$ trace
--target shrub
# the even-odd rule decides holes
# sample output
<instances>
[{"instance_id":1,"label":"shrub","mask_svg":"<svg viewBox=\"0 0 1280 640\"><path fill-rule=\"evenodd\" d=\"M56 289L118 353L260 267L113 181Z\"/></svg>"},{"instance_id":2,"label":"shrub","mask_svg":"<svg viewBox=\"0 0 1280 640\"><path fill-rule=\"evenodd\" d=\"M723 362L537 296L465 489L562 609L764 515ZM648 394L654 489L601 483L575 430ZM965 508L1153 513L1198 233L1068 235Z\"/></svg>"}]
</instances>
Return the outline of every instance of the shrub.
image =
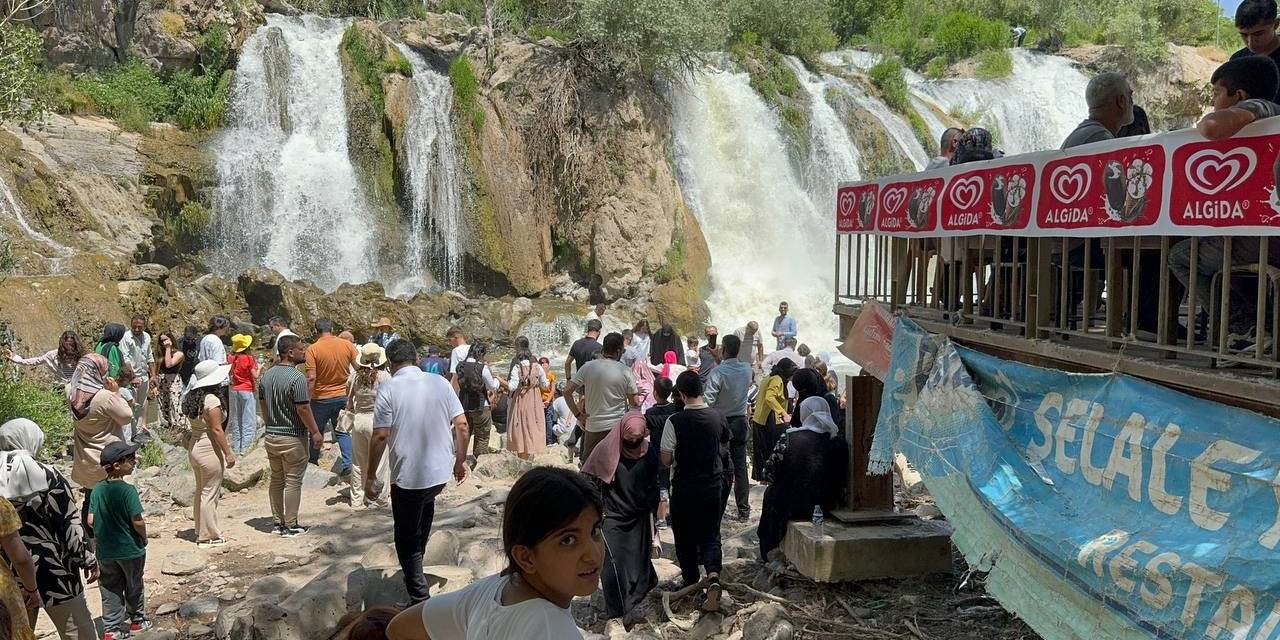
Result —
<instances>
[{"instance_id":1,"label":"shrub","mask_svg":"<svg viewBox=\"0 0 1280 640\"><path fill-rule=\"evenodd\" d=\"M970 57L982 51L993 49L1002 49L1010 45L1010 31L1008 25L1002 21L988 20L976 15L962 11L951 11L942 17L933 37L939 52L953 62Z\"/></svg>"},{"instance_id":2,"label":"shrub","mask_svg":"<svg viewBox=\"0 0 1280 640\"><path fill-rule=\"evenodd\" d=\"M910 107L908 90L901 61L894 57L887 57L870 70L869 75L871 82L879 90L886 105L893 109L902 113L906 113Z\"/></svg>"},{"instance_id":3,"label":"shrub","mask_svg":"<svg viewBox=\"0 0 1280 640\"><path fill-rule=\"evenodd\" d=\"M726 19L722 16L720 0L577 0L576 33L590 51L609 66L613 72L636 73L645 76L659 75L670 78L682 77L686 71L701 66L703 53L718 49L724 45Z\"/></svg>"},{"instance_id":4,"label":"shrub","mask_svg":"<svg viewBox=\"0 0 1280 640\"><path fill-rule=\"evenodd\" d=\"M930 77L936 79L941 79L945 76L949 68L948 61L943 57L939 56L930 60L926 66L925 73Z\"/></svg>"},{"instance_id":5,"label":"shrub","mask_svg":"<svg viewBox=\"0 0 1280 640\"><path fill-rule=\"evenodd\" d=\"M573 39L572 35L563 29L554 26L536 25L528 29L527 36L531 39L536 41L548 37L561 43L567 42Z\"/></svg>"},{"instance_id":6,"label":"shrub","mask_svg":"<svg viewBox=\"0 0 1280 640\"><path fill-rule=\"evenodd\" d=\"M761 42L787 54L810 57L836 47L838 40L832 29L830 9L827 0L793 0L789 2L778 2L774 0L729 0L730 32L733 37L749 32L756 34Z\"/></svg>"},{"instance_id":7,"label":"shrub","mask_svg":"<svg viewBox=\"0 0 1280 640\"><path fill-rule=\"evenodd\" d=\"M165 224L175 246L181 250L198 248L202 245L205 234L211 220L211 214L207 207L196 201L186 202L176 216L166 219Z\"/></svg>"},{"instance_id":8,"label":"shrub","mask_svg":"<svg viewBox=\"0 0 1280 640\"><path fill-rule=\"evenodd\" d=\"M72 424L64 395L59 391L51 380L22 375L14 366L6 362L0 366L0 423L16 418L27 418L33 420L45 432L45 443L39 455L40 461L51 462L62 457L66 451L66 444L71 435Z\"/></svg>"},{"instance_id":9,"label":"shrub","mask_svg":"<svg viewBox=\"0 0 1280 640\"><path fill-rule=\"evenodd\" d=\"M72 78L67 74L59 72L52 72L44 75L39 89L40 99L48 109L60 114L75 114L79 115L97 113L100 109L91 97L77 88Z\"/></svg>"},{"instance_id":10,"label":"shrub","mask_svg":"<svg viewBox=\"0 0 1280 640\"><path fill-rule=\"evenodd\" d=\"M89 74L76 79L74 83L76 89L92 98L104 114L118 120L126 119L135 124L142 119L149 121L162 120L169 112L173 98L170 90L152 68L140 61L132 60L101 74Z\"/></svg>"},{"instance_id":11,"label":"shrub","mask_svg":"<svg viewBox=\"0 0 1280 640\"><path fill-rule=\"evenodd\" d=\"M38 97L41 76L39 66L43 58L43 42L39 34L28 27L3 20L0 24L0 122L11 119L25 120L38 117L43 109L39 101L31 99Z\"/></svg>"},{"instance_id":12,"label":"shrub","mask_svg":"<svg viewBox=\"0 0 1280 640\"><path fill-rule=\"evenodd\" d=\"M1013 74L1013 64L1012 57L1008 50L1000 49L986 51L979 54L976 75L981 78L988 79L1004 78Z\"/></svg>"},{"instance_id":13,"label":"shrub","mask_svg":"<svg viewBox=\"0 0 1280 640\"><path fill-rule=\"evenodd\" d=\"M449 74L454 94L454 110L461 120L469 122L473 130L477 133L483 128L485 113L478 101L479 89L479 84L469 60L464 56L458 56L450 65Z\"/></svg>"}]
</instances>

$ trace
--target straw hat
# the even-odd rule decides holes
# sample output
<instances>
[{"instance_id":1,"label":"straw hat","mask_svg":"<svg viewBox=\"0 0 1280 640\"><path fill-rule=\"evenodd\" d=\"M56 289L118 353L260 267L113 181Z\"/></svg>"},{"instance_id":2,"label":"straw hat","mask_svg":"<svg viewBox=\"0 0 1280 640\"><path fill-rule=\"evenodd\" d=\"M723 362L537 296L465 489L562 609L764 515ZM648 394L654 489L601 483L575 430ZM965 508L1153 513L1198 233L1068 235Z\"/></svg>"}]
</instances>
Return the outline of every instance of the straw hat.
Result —
<instances>
[{"instance_id":1,"label":"straw hat","mask_svg":"<svg viewBox=\"0 0 1280 640\"><path fill-rule=\"evenodd\" d=\"M375 343L367 343L360 348L359 353L358 365L367 368L375 368L380 367L386 364L387 360L384 348Z\"/></svg>"},{"instance_id":2,"label":"straw hat","mask_svg":"<svg viewBox=\"0 0 1280 640\"><path fill-rule=\"evenodd\" d=\"M231 364L220 364L212 360L208 360L198 363L194 368L193 373L187 388L187 392L202 388L220 385L227 380L231 368Z\"/></svg>"},{"instance_id":3,"label":"straw hat","mask_svg":"<svg viewBox=\"0 0 1280 640\"><path fill-rule=\"evenodd\" d=\"M370 324L370 328L392 328L393 325L389 317L384 316L375 322Z\"/></svg>"},{"instance_id":4,"label":"straw hat","mask_svg":"<svg viewBox=\"0 0 1280 640\"><path fill-rule=\"evenodd\" d=\"M245 351L252 345L253 337L248 334L237 334L232 336L231 341L232 349L234 353L239 353Z\"/></svg>"}]
</instances>

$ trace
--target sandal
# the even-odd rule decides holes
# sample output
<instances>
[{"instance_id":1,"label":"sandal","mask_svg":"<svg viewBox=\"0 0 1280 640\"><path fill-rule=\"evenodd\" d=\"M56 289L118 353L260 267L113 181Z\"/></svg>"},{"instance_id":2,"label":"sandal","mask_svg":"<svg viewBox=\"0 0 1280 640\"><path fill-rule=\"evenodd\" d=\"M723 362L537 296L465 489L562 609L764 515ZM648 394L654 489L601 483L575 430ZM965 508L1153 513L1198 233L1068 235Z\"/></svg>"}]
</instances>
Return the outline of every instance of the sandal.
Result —
<instances>
[{"instance_id":1,"label":"sandal","mask_svg":"<svg viewBox=\"0 0 1280 640\"><path fill-rule=\"evenodd\" d=\"M229 542L224 538L217 538L219 539L214 539L202 541L197 541L197 548L209 548L222 546L227 544Z\"/></svg>"}]
</instances>

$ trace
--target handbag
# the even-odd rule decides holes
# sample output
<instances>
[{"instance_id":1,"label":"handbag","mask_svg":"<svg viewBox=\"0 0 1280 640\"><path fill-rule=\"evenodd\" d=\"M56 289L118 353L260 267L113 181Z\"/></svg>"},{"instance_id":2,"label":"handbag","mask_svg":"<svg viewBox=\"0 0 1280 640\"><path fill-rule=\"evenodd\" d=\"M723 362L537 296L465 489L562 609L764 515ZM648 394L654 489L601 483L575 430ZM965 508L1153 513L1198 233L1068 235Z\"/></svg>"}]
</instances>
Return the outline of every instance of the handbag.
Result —
<instances>
[{"instance_id":1,"label":"handbag","mask_svg":"<svg viewBox=\"0 0 1280 640\"><path fill-rule=\"evenodd\" d=\"M354 426L354 413L347 409L342 409L339 414L336 422L335 431L341 433L352 433Z\"/></svg>"}]
</instances>

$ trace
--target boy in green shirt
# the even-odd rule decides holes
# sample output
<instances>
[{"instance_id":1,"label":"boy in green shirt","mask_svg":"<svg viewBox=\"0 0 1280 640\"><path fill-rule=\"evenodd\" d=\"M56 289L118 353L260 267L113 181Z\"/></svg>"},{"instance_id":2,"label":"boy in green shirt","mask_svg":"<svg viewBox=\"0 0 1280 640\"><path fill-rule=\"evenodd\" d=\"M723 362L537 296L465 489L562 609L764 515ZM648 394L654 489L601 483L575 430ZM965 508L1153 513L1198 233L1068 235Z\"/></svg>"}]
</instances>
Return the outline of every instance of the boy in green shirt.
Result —
<instances>
[{"instance_id":1,"label":"boy in green shirt","mask_svg":"<svg viewBox=\"0 0 1280 640\"><path fill-rule=\"evenodd\" d=\"M146 618L143 579L147 539L146 527L139 495L134 486L122 479L134 470L138 446L116 441L107 445L101 455L100 462L109 477L95 485L90 496L89 523L93 528L97 544L97 553L101 571L100 586L103 608L104 640L116 640L152 627Z\"/></svg>"}]
</instances>

